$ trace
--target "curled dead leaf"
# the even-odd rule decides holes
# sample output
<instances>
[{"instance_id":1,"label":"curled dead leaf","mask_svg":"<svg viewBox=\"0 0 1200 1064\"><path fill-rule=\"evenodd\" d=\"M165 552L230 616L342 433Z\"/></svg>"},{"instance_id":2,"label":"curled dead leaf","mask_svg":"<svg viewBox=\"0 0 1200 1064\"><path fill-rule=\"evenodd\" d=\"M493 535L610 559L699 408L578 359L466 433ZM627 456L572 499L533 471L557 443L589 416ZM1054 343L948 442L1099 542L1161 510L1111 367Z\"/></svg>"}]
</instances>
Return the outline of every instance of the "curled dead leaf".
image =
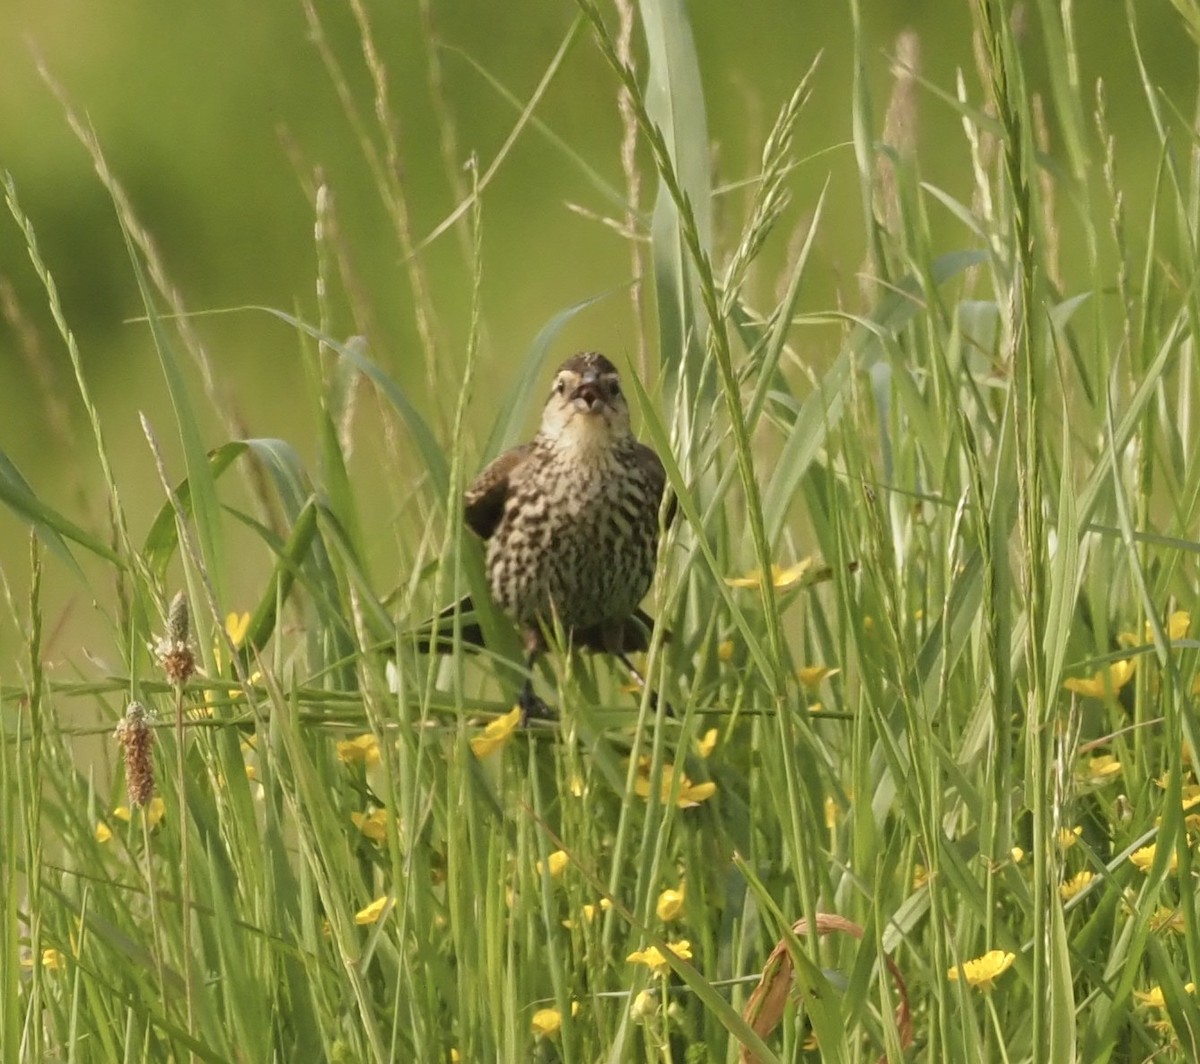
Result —
<instances>
[{"instance_id":1,"label":"curled dead leaf","mask_svg":"<svg viewBox=\"0 0 1200 1064\"><path fill-rule=\"evenodd\" d=\"M774 1030L783 1015L792 986L793 966L786 940L780 940L768 958L758 985L752 993L743 1012L743 1018L763 1040ZM895 983L900 998L895 1017L903 1049L909 1048L913 1040L912 1022L906 985L897 966L888 955L884 961ZM840 931L861 940L864 933L861 926L835 914L816 913L816 929L819 936ZM758 1057L747 1047L742 1047L738 1064L758 1064ZM808 934L808 922L801 918L791 929L798 939ZM886 1064L886 1053L879 1058L879 1064Z\"/></svg>"}]
</instances>

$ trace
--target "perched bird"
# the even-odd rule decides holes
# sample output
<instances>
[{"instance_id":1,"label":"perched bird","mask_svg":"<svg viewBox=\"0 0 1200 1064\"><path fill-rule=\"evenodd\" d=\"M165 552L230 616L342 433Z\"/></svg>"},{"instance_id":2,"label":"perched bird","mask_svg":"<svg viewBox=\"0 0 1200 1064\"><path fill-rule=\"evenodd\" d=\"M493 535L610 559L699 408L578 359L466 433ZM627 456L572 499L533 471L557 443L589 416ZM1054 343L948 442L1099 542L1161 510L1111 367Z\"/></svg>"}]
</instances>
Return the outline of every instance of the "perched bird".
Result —
<instances>
[{"instance_id":1,"label":"perched bird","mask_svg":"<svg viewBox=\"0 0 1200 1064\"><path fill-rule=\"evenodd\" d=\"M664 468L656 453L633 437L628 405L615 366L599 352L572 355L557 371L536 438L499 456L478 475L464 494L465 523L486 543L486 575L493 600L519 627L530 668L546 646L545 632L557 622L572 646L613 654L636 676L626 654L646 648L653 622L638 606L650 587L655 568L659 531L659 511L666 484ZM546 709L527 678L518 700L526 717L543 715ZM461 636L465 642L483 642L477 625L464 625ZM468 599L440 615L472 609ZM433 649L446 649L445 637L432 640Z\"/></svg>"}]
</instances>

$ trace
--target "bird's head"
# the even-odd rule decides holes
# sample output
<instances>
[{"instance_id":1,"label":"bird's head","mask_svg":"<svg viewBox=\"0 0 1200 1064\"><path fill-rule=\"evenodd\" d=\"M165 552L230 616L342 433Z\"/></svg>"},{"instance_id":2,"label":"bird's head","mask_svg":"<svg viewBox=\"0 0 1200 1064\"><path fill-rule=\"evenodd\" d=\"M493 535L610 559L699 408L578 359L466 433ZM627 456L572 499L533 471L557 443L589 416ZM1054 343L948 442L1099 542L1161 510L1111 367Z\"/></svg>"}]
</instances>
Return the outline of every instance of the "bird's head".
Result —
<instances>
[{"instance_id":1,"label":"bird's head","mask_svg":"<svg viewBox=\"0 0 1200 1064\"><path fill-rule=\"evenodd\" d=\"M541 433L559 446L589 449L607 446L631 433L629 409L621 389L618 371L608 359L596 352L575 354L559 368L543 412Z\"/></svg>"}]
</instances>

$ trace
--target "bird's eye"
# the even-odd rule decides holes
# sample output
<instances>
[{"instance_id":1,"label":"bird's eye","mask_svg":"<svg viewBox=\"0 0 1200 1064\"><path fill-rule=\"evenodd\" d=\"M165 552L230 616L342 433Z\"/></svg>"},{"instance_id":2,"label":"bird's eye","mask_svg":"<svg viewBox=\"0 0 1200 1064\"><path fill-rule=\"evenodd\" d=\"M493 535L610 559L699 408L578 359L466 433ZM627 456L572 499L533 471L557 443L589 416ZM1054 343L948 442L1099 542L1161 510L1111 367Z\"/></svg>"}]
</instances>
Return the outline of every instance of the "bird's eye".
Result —
<instances>
[{"instance_id":1,"label":"bird's eye","mask_svg":"<svg viewBox=\"0 0 1200 1064\"><path fill-rule=\"evenodd\" d=\"M614 398L621 394L621 390L619 381L613 378L609 383L609 393Z\"/></svg>"}]
</instances>

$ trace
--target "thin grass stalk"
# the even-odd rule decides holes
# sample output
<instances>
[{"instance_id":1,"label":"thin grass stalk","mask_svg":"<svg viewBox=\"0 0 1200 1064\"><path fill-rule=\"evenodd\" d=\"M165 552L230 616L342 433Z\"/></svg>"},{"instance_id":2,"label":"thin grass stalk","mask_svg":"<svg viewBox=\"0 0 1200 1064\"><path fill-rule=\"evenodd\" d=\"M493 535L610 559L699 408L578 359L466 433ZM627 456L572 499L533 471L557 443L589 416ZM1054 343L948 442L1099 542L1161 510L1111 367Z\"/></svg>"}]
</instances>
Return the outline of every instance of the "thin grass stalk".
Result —
<instances>
[{"instance_id":1,"label":"thin grass stalk","mask_svg":"<svg viewBox=\"0 0 1200 1064\"><path fill-rule=\"evenodd\" d=\"M31 973L25 1029L26 1037L22 1044L21 1059L41 1060L47 1048L44 1044L45 983L43 957L42 914L42 878L44 874L42 815L42 799L45 720L43 701L44 683L42 648L41 562L37 537L30 534L30 566L31 580L28 604L29 627L26 650L29 667L27 717L29 724L29 748L28 763L22 757L19 764L26 765L25 771L18 770L19 791L26 814L24 821L25 880L28 909Z\"/></svg>"},{"instance_id":2,"label":"thin grass stalk","mask_svg":"<svg viewBox=\"0 0 1200 1064\"><path fill-rule=\"evenodd\" d=\"M1012 214L1012 276L1007 313L1015 383L1013 395L1017 450L1017 476L1022 556L1021 572L1026 598L1025 663L1028 683L1025 722L1026 786L1030 795L1048 794L1050 752L1047 747L1052 731L1053 700L1045 689L1045 610L1042 591L1046 573L1041 441L1038 427L1041 393L1035 338L1038 289L1035 280L1037 265L1030 182L1029 131L1025 126L1026 102L1019 60L1003 5L996 0L977 0L977 9L991 61L991 99L1005 133L1001 147ZM1032 801L1033 834L1032 997L1034 1002L1053 1001L1046 974L1049 969L1047 908L1052 904L1052 811L1045 802ZM1033 1009L1031 1037L1034 1062L1048 1060L1050 1018L1042 1008Z\"/></svg>"}]
</instances>

